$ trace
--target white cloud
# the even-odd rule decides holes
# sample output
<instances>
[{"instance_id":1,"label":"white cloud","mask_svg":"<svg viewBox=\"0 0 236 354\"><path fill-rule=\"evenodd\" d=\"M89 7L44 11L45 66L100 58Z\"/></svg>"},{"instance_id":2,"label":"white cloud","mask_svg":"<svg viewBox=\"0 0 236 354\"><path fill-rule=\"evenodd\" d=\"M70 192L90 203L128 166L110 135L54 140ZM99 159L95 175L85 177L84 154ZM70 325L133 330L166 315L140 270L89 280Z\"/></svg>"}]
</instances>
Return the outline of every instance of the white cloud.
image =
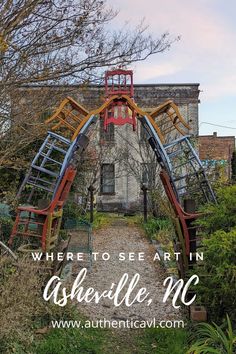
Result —
<instances>
[{"instance_id":1,"label":"white cloud","mask_svg":"<svg viewBox=\"0 0 236 354\"><path fill-rule=\"evenodd\" d=\"M161 77L175 74L179 72L183 69L180 63L170 63L172 62L156 63L151 62L147 64L143 63L139 65L138 64L138 68L134 70L135 77L135 81L140 82L142 82L145 77L145 81L148 81L153 80L153 82L155 82Z\"/></svg>"},{"instance_id":2,"label":"white cloud","mask_svg":"<svg viewBox=\"0 0 236 354\"><path fill-rule=\"evenodd\" d=\"M142 17L146 17L146 23L150 25L150 29L153 34L159 34L168 29L174 36L181 35L181 41L173 46L169 52L163 55L160 54L152 57L147 61L142 62L135 65L135 81L142 82L151 81L156 83L161 76L162 82L166 75L167 81L172 81L169 77L174 76L174 81L185 82L200 82L204 91L204 99L220 98L223 95L236 95L236 78L234 74L236 71L236 46L235 35L236 29L229 25L227 21L227 15L219 10L217 6L218 1L214 0L200 0L196 1L182 0L145 0L108 0L116 8L120 8L120 13L115 22L118 25L126 20L130 20L130 24L137 24ZM233 3L228 2L226 6L231 6Z\"/></svg>"}]
</instances>

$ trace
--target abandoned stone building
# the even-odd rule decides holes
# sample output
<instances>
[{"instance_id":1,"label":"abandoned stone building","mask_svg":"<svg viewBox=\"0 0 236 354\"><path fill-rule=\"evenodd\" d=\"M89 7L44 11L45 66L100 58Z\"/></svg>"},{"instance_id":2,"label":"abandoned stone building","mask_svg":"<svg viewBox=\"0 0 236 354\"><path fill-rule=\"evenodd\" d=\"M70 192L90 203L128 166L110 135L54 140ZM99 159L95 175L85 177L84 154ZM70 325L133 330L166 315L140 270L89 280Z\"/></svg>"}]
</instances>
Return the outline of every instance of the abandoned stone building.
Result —
<instances>
[{"instance_id":1,"label":"abandoned stone building","mask_svg":"<svg viewBox=\"0 0 236 354\"><path fill-rule=\"evenodd\" d=\"M144 183L148 184L151 179L158 180L158 176L153 158L145 148L144 143L144 135L141 124L138 121L136 131L133 130L131 125L117 126L110 124L105 134L101 121L98 121L90 146L90 150L96 150L99 145L101 149L99 157L100 158L98 171L93 183L96 189L95 197L97 206L99 210L109 211L120 209L139 208L142 196L141 185ZM137 105L146 112L150 112L160 104L167 100L173 100L178 105L180 112L185 120L191 128L187 133L195 137L198 137L198 116L199 94L199 84L195 83L188 84L140 84L134 85L134 99ZM88 110L92 110L101 106L104 101L104 86L90 85L85 87L73 86L66 87L50 86L42 88L34 87L22 88L21 97L18 101L22 107L29 104L33 97L40 101L44 95L45 98L43 106L47 107L47 115L50 115L53 110L64 97L71 96ZM46 104L47 97L50 97L50 101ZM84 183L90 184L87 178Z\"/></svg>"}]
</instances>

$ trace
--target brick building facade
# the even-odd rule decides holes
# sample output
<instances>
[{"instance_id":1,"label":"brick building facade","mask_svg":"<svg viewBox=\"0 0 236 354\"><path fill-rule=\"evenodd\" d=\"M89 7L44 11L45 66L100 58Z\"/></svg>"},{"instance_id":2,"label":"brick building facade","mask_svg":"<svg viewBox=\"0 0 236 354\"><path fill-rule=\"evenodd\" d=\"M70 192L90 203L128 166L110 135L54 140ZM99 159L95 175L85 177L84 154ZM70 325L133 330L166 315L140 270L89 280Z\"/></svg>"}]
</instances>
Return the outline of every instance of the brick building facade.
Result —
<instances>
[{"instance_id":1,"label":"brick building facade","mask_svg":"<svg viewBox=\"0 0 236 354\"><path fill-rule=\"evenodd\" d=\"M214 132L213 135L207 135L199 136L199 155L204 164L211 174L213 174L213 178L219 178L221 174L222 179L230 180L232 175L232 168L231 164L233 153L235 150L235 136L217 136L217 132Z\"/></svg>"}]
</instances>

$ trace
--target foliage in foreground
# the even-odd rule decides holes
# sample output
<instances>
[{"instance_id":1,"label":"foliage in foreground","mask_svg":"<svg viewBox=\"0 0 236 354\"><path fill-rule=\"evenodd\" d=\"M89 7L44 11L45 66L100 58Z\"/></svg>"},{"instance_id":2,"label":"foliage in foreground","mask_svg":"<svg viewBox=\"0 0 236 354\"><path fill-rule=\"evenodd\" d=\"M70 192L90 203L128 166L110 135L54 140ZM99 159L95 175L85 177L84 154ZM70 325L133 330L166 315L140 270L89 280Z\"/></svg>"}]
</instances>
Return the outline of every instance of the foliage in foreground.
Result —
<instances>
[{"instance_id":1,"label":"foliage in foreground","mask_svg":"<svg viewBox=\"0 0 236 354\"><path fill-rule=\"evenodd\" d=\"M230 313L236 319L236 267L235 263L236 247L236 228L228 232L221 230L217 231L210 236L210 238L203 241L204 249L204 262L203 266L196 270L200 279L200 283L198 289L198 293L201 299L202 303L206 305L209 310L210 317L215 320L219 320L224 317L226 313Z\"/></svg>"},{"instance_id":2,"label":"foliage in foreground","mask_svg":"<svg viewBox=\"0 0 236 354\"><path fill-rule=\"evenodd\" d=\"M231 354L235 353L236 347L236 336L233 332L232 326L229 318L227 314L227 328L224 332L221 327L214 323L212 324L203 323L199 324L196 331L194 335L197 339L195 343L191 346L187 353L188 354L208 354L212 353L217 354Z\"/></svg>"},{"instance_id":3,"label":"foliage in foreground","mask_svg":"<svg viewBox=\"0 0 236 354\"><path fill-rule=\"evenodd\" d=\"M12 229L13 226L13 222L11 218L6 216L0 216L0 240L4 242L7 242L9 239Z\"/></svg>"},{"instance_id":4,"label":"foliage in foreground","mask_svg":"<svg viewBox=\"0 0 236 354\"><path fill-rule=\"evenodd\" d=\"M219 189L217 193L217 198L218 204L211 204L204 206L201 211L205 213L205 215L199 219L198 224L204 227L204 232L208 235L218 230L230 231L232 228L236 227L236 185L232 185Z\"/></svg>"},{"instance_id":5,"label":"foliage in foreground","mask_svg":"<svg viewBox=\"0 0 236 354\"><path fill-rule=\"evenodd\" d=\"M236 267L235 263L236 247L236 186L229 186L218 190L218 204L205 206L206 215L199 219L198 223L203 226L202 233L203 242L204 262L201 267L196 267L195 273L199 274L200 280L198 288L198 294L203 304L207 306L211 319L220 322L227 312L231 314L232 318L236 318L236 301L235 297L236 289Z\"/></svg>"},{"instance_id":6,"label":"foliage in foreground","mask_svg":"<svg viewBox=\"0 0 236 354\"><path fill-rule=\"evenodd\" d=\"M69 328L65 329L52 329L42 337L34 340L28 348L16 342L14 346L16 354L27 354L31 353L38 354L79 354L83 353L94 354L110 354L111 352L115 354L144 354L148 353L153 354L168 354L166 353L177 354L184 353L187 349L187 332L183 329L157 329L153 328L143 329L139 331L131 331L121 334L120 330L112 331L108 329L92 328L87 329Z\"/></svg>"},{"instance_id":7,"label":"foliage in foreground","mask_svg":"<svg viewBox=\"0 0 236 354\"><path fill-rule=\"evenodd\" d=\"M27 328L31 325L32 318L42 314L43 306L40 301L41 297L42 276L34 263L34 269L31 261L25 260L19 260L16 264L12 265L12 258L4 257L0 257L0 306L1 310L0 323L0 340L4 340L7 338L11 338L16 335L21 339L27 338L28 334Z\"/></svg>"},{"instance_id":8,"label":"foliage in foreground","mask_svg":"<svg viewBox=\"0 0 236 354\"><path fill-rule=\"evenodd\" d=\"M184 353L187 349L187 342L188 332L184 329L179 329L175 328L171 329L162 329L150 328L145 330L138 336L136 338L138 350L136 353L139 354L153 353L154 354L168 354L166 353L177 354ZM131 354L133 352L126 352Z\"/></svg>"}]
</instances>

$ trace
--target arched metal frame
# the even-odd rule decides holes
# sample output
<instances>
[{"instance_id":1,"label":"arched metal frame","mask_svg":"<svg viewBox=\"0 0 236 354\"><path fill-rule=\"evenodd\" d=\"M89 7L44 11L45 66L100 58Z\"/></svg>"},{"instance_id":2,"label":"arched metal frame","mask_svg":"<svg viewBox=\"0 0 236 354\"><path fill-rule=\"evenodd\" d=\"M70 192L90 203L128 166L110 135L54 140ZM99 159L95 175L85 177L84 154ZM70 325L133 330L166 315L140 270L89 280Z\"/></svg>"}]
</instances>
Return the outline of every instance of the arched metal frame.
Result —
<instances>
[{"instance_id":1,"label":"arched metal frame","mask_svg":"<svg viewBox=\"0 0 236 354\"><path fill-rule=\"evenodd\" d=\"M35 189L43 190L52 193L51 204L57 198L58 192L62 187L65 174L71 164L77 165L76 156L81 154L88 144L89 140L86 135L90 127L96 120L99 117L117 102L124 102L126 107L132 112L132 117L139 119L147 134L147 139L156 156L157 160L161 167L167 174L174 193L177 200L180 202L182 196L187 192L188 180L194 177L194 181L203 195L207 202L216 202L215 196L205 173L203 166L186 133L190 128L181 115L176 105L171 101L166 101L150 114L145 112L137 106L131 97L121 92L116 92L119 93L106 98L108 99L98 108L89 112L70 97L66 98L60 105L53 116L45 122L54 124L51 129L58 133L50 132L49 133L32 162L29 172L28 172L18 193L19 197L26 185L31 185L30 193L28 197L29 202ZM19 222L20 213L26 209L19 207L18 219L16 220L11 239L18 233L16 232ZM176 131L183 136L181 138L170 141L170 137L169 132ZM43 237L43 249L46 250L47 238L46 222ZM39 213L43 211L27 208L29 213ZM66 132L65 136L61 135L62 128ZM46 179L41 178L41 174L46 175ZM117 122L119 126L124 122ZM56 151L56 158L52 153ZM187 171L192 168L192 173ZM111 122L116 123L115 118ZM160 118L163 113L165 116Z\"/></svg>"}]
</instances>

